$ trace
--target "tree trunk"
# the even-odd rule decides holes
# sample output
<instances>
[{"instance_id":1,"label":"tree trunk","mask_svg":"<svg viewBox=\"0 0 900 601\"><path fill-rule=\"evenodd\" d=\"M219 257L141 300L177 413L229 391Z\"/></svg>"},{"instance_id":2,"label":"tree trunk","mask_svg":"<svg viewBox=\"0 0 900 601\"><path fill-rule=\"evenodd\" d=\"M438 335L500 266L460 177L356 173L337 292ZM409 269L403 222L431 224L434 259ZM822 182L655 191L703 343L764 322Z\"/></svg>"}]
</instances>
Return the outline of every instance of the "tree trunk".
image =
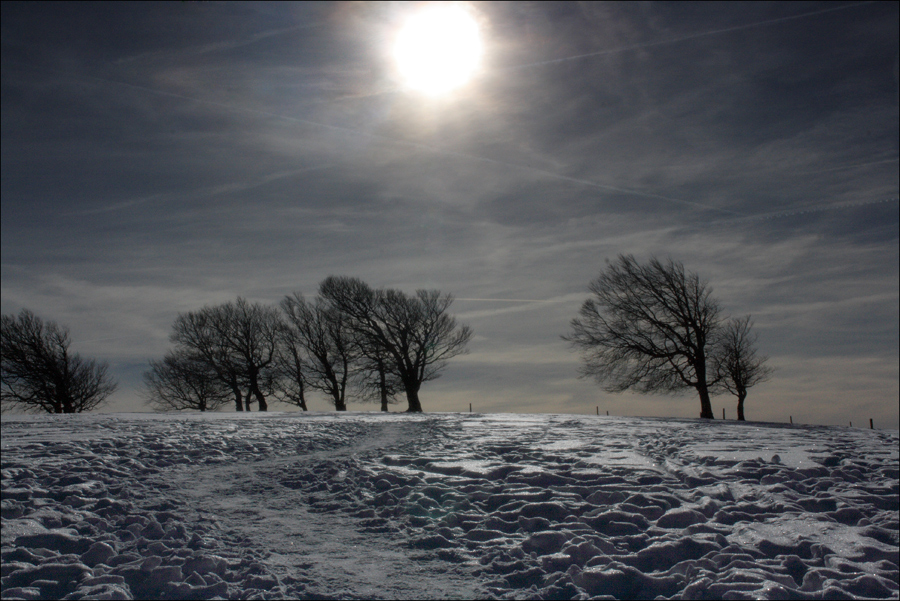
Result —
<instances>
[{"instance_id":1,"label":"tree trunk","mask_svg":"<svg viewBox=\"0 0 900 601\"><path fill-rule=\"evenodd\" d=\"M714 419L714 415L711 406L711 402L708 390L704 382L698 388L701 404L701 412L700 417L706 419Z\"/></svg>"},{"instance_id":2,"label":"tree trunk","mask_svg":"<svg viewBox=\"0 0 900 601\"><path fill-rule=\"evenodd\" d=\"M61 405L62 409L60 413L71 414L76 412L74 405L70 396L65 393L61 393Z\"/></svg>"},{"instance_id":3,"label":"tree trunk","mask_svg":"<svg viewBox=\"0 0 900 601\"><path fill-rule=\"evenodd\" d=\"M232 389L234 396L235 394L236 411L241 413L243 410L243 398L240 389L235 386Z\"/></svg>"},{"instance_id":4,"label":"tree trunk","mask_svg":"<svg viewBox=\"0 0 900 601\"><path fill-rule=\"evenodd\" d=\"M746 397L746 393L738 395L737 414L738 415L737 419L740 421L745 421L744 408L744 402Z\"/></svg>"},{"instance_id":5,"label":"tree trunk","mask_svg":"<svg viewBox=\"0 0 900 601\"><path fill-rule=\"evenodd\" d=\"M406 386L406 393L408 401L408 407L407 412L422 412L422 410L418 395L418 386Z\"/></svg>"},{"instance_id":6,"label":"tree trunk","mask_svg":"<svg viewBox=\"0 0 900 601\"><path fill-rule=\"evenodd\" d=\"M250 385L247 396L249 400L251 394L255 397L258 403L258 411L267 411L267 404L264 396L259 387L258 380L258 374L257 370L253 369L250 374ZM249 403L247 409L249 412Z\"/></svg>"},{"instance_id":7,"label":"tree trunk","mask_svg":"<svg viewBox=\"0 0 900 601\"><path fill-rule=\"evenodd\" d=\"M308 411L307 406L305 398L305 387L303 382L302 377L298 370L297 380L299 391L299 402L297 403L303 411Z\"/></svg>"},{"instance_id":8,"label":"tree trunk","mask_svg":"<svg viewBox=\"0 0 900 601\"><path fill-rule=\"evenodd\" d=\"M388 412L388 400L385 369L383 363L379 360L378 364L380 393L381 407L381 412Z\"/></svg>"},{"instance_id":9,"label":"tree trunk","mask_svg":"<svg viewBox=\"0 0 900 601\"><path fill-rule=\"evenodd\" d=\"M254 386L253 394L255 396L259 406L257 411L267 411L268 407L264 396L261 391L258 387Z\"/></svg>"},{"instance_id":10,"label":"tree trunk","mask_svg":"<svg viewBox=\"0 0 900 601\"><path fill-rule=\"evenodd\" d=\"M695 386L699 394L701 403L701 410L700 417L703 419L714 419L714 415L712 409L707 380L707 373L706 358L702 345L697 353L697 357L693 364L696 380Z\"/></svg>"},{"instance_id":11,"label":"tree trunk","mask_svg":"<svg viewBox=\"0 0 900 601\"><path fill-rule=\"evenodd\" d=\"M336 411L346 411L346 404L344 399L342 396L338 382L334 374L329 374L330 394L332 397Z\"/></svg>"}]
</instances>

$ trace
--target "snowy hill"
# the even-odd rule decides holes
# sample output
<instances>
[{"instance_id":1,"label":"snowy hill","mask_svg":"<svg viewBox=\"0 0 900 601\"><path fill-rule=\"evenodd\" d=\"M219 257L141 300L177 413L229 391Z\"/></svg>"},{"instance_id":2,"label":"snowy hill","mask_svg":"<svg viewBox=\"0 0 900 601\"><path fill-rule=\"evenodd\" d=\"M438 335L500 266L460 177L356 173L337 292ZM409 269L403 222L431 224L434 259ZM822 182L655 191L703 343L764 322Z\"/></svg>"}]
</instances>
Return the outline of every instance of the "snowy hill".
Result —
<instances>
[{"instance_id":1,"label":"snowy hill","mask_svg":"<svg viewBox=\"0 0 900 601\"><path fill-rule=\"evenodd\" d=\"M2 421L2 598L458 598L481 597L550 598L898 598L898 432L735 422L557 415L349 413L178 415L138 414L6 417Z\"/></svg>"}]
</instances>

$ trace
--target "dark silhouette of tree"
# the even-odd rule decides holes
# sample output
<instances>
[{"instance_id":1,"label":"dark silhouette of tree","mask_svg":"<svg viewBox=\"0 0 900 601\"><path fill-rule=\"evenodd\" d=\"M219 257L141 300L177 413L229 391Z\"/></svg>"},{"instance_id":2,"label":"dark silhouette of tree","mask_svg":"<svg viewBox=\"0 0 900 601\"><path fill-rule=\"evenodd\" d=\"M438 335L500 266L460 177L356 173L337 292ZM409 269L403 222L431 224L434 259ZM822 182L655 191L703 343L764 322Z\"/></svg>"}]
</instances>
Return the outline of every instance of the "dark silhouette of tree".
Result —
<instances>
[{"instance_id":1,"label":"dark silhouette of tree","mask_svg":"<svg viewBox=\"0 0 900 601\"><path fill-rule=\"evenodd\" d=\"M29 412L78 413L98 408L116 389L118 384L108 375L108 363L85 359L69 352L70 342L68 330L51 321L46 323L24 308L17 317L10 315L2 315L2 333L0 337L0 403L3 411L16 408Z\"/></svg>"},{"instance_id":2,"label":"dark silhouette of tree","mask_svg":"<svg viewBox=\"0 0 900 601\"><path fill-rule=\"evenodd\" d=\"M318 298L313 302L307 302L299 292L282 299L281 308L287 318L287 327L300 343L306 354L306 368L305 379L309 386L327 394L333 403L337 411L346 411L347 391L358 355L358 348L350 328L349 317L333 306Z\"/></svg>"},{"instance_id":3,"label":"dark silhouette of tree","mask_svg":"<svg viewBox=\"0 0 900 601\"><path fill-rule=\"evenodd\" d=\"M731 319L722 328L715 359L716 371L721 387L737 397L737 420L745 421L744 405L749 389L756 384L768 380L772 372L771 368L765 365L768 357L757 354L756 346L757 336L751 332L752 322L749 315L744 317Z\"/></svg>"},{"instance_id":4,"label":"dark silhouette of tree","mask_svg":"<svg viewBox=\"0 0 900 601\"><path fill-rule=\"evenodd\" d=\"M391 358L384 350L378 347L361 350L360 367L357 372L357 381L356 386L359 391L361 400L379 402L381 412L387 412L389 404L398 402L396 397L403 392L402 382L394 369L390 364Z\"/></svg>"},{"instance_id":5,"label":"dark silhouette of tree","mask_svg":"<svg viewBox=\"0 0 900 601\"><path fill-rule=\"evenodd\" d=\"M620 255L615 263L607 262L606 269L588 286L593 296L583 303L578 317L571 322L572 334L562 337L583 353L582 375L593 377L610 392L621 392L629 389L651 393L669 393L691 388L697 391L701 404L701 418L714 418L710 401L711 387L717 383L710 350L720 327L719 304L711 296L711 289L694 273L686 272L683 265L670 259L665 264L653 257L647 264L639 264L633 256Z\"/></svg>"},{"instance_id":6,"label":"dark silhouette of tree","mask_svg":"<svg viewBox=\"0 0 900 601\"><path fill-rule=\"evenodd\" d=\"M249 410L252 399L258 403L259 411L266 411L268 406L262 389L272 378L266 370L273 369L280 331L283 326L279 313L275 308L255 303L251 304L239 297L236 302L204 308L200 311L179 315L173 327L172 342L184 347L189 353L203 358L217 375L231 390L235 400L237 410ZM242 387L246 388L241 409Z\"/></svg>"},{"instance_id":7,"label":"dark silhouette of tree","mask_svg":"<svg viewBox=\"0 0 900 601\"><path fill-rule=\"evenodd\" d=\"M308 374L309 368L305 358L306 354L301 340L296 330L290 327L285 327L280 332L276 357L272 373L274 380L271 385L274 394L281 402L296 405L304 411L308 410L306 399L306 392L309 387Z\"/></svg>"},{"instance_id":8,"label":"dark silhouette of tree","mask_svg":"<svg viewBox=\"0 0 900 601\"><path fill-rule=\"evenodd\" d=\"M386 365L400 381L407 398L409 412L422 412L418 394L423 382L437 378L449 359L465 352L465 347L472 335L471 327L456 324L456 320L447 313L453 299L452 295L443 295L438 291L419 290L414 297L394 289L374 290L357 278L331 276L320 284L320 296L349 318L350 327L360 344L367 348L380 350L388 359Z\"/></svg>"},{"instance_id":9,"label":"dark silhouette of tree","mask_svg":"<svg viewBox=\"0 0 900 601\"><path fill-rule=\"evenodd\" d=\"M259 411L266 411L268 407L260 384L268 378L264 371L273 364L275 358L279 331L284 325L276 308L255 303L251 304L239 297L236 303L226 303L214 315L215 326L222 338L223 346L240 368L240 372L248 386L248 396L252 395L257 402ZM249 408L245 400L245 410Z\"/></svg>"},{"instance_id":10,"label":"dark silhouette of tree","mask_svg":"<svg viewBox=\"0 0 900 601\"><path fill-rule=\"evenodd\" d=\"M147 403L156 411L187 410L216 411L229 402L231 394L230 388L203 357L182 351L169 352L161 361L150 361L150 370L144 373L144 395Z\"/></svg>"},{"instance_id":11,"label":"dark silhouette of tree","mask_svg":"<svg viewBox=\"0 0 900 601\"><path fill-rule=\"evenodd\" d=\"M244 399L238 365L232 361L232 358L222 344L213 322L212 313L215 309L208 307L198 311L179 315L173 325L173 332L170 336L170 340L178 346L178 350L201 358L231 392L236 411L244 411Z\"/></svg>"}]
</instances>

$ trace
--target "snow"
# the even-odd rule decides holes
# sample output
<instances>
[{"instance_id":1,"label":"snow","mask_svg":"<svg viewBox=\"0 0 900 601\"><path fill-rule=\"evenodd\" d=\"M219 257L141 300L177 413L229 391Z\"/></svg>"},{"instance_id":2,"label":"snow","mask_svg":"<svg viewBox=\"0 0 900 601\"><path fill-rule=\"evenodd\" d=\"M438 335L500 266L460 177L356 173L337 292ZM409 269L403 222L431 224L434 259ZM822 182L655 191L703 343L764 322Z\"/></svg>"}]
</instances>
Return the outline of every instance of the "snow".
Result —
<instances>
[{"instance_id":1,"label":"snow","mask_svg":"<svg viewBox=\"0 0 900 601\"><path fill-rule=\"evenodd\" d=\"M472 414L276 413L126 414L4 417L2 424L2 597L23 599L402 598L680 598L771 599L898 598L898 432L892 431L713 421L556 415Z\"/></svg>"}]
</instances>

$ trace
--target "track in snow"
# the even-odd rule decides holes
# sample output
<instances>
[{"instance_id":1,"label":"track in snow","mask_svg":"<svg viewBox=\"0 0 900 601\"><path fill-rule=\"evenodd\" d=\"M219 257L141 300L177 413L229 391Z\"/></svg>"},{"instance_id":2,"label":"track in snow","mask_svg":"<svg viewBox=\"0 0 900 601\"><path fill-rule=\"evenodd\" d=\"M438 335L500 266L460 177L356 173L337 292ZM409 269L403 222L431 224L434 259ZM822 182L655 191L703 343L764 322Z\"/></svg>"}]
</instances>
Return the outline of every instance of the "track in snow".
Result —
<instances>
[{"instance_id":1,"label":"track in snow","mask_svg":"<svg viewBox=\"0 0 900 601\"><path fill-rule=\"evenodd\" d=\"M393 414L258 414L80 416L3 419L3 597L300 598L433 598L504 597L569 598L604 595L620 598L743 598L898 597L898 433L749 423L549 415Z\"/></svg>"}]
</instances>

